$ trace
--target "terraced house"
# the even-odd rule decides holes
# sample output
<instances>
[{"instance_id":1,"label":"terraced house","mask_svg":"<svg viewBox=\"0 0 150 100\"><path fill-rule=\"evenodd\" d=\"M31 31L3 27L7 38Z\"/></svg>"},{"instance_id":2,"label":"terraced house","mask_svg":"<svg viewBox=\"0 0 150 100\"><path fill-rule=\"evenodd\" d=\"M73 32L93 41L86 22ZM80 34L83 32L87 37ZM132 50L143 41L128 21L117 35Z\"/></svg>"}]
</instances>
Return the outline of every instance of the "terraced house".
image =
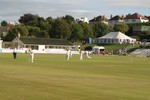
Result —
<instances>
[{"instance_id":1,"label":"terraced house","mask_svg":"<svg viewBox=\"0 0 150 100\"><path fill-rule=\"evenodd\" d=\"M124 23L128 24L129 23L142 23L150 21L149 20L149 19L138 13L133 13L135 14L129 14L124 17L124 15L121 16L117 15L113 17L112 18L112 14L111 17L108 22L108 24L110 27L114 27L115 24Z\"/></svg>"}]
</instances>

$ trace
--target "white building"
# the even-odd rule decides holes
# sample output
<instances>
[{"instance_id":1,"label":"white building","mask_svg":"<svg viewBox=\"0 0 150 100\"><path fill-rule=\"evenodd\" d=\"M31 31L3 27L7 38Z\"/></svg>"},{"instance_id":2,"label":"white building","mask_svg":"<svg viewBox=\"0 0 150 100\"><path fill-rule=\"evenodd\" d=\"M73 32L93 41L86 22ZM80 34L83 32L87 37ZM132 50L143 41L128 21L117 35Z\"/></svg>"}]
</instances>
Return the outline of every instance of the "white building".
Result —
<instances>
[{"instance_id":1,"label":"white building","mask_svg":"<svg viewBox=\"0 0 150 100\"><path fill-rule=\"evenodd\" d=\"M90 23L99 22L106 23L104 24L108 25L108 20L105 16L105 15L100 16L102 15L95 17L88 22Z\"/></svg>"},{"instance_id":2,"label":"white building","mask_svg":"<svg viewBox=\"0 0 150 100\"><path fill-rule=\"evenodd\" d=\"M89 18L83 17L79 19L76 19L77 22L81 21L84 22L89 23L88 19Z\"/></svg>"},{"instance_id":3,"label":"white building","mask_svg":"<svg viewBox=\"0 0 150 100\"><path fill-rule=\"evenodd\" d=\"M52 49L50 48L57 49L68 49L68 47L73 46L71 45L73 44L68 41L63 39L55 39L41 38L20 38L16 37L13 41L12 39L11 45L12 47L10 48L19 48L17 49L24 48L32 48L33 50L44 51L47 49Z\"/></svg>"},{"instance_id":4,"label":"white building","mask_svg":"<svg viewBox=\"0 0 150 100\"><path fill-rule=\"evenodd\" d=\"M123 23L124 22L123 17L124 16L120 17L119 15L115 15L117 16L112 17L112 15L108 22L108 24L110 27L114 27L114 25L121 23Z\"/></svg>"}]
</instances>

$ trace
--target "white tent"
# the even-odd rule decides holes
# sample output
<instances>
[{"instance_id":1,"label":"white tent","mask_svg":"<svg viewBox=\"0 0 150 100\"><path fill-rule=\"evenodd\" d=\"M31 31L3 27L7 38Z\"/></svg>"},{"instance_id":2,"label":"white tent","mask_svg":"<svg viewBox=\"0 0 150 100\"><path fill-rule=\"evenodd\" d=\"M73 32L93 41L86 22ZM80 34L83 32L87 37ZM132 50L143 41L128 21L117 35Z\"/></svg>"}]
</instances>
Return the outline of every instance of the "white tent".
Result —
<instances>
[{"instance_id":1,"label":"white tent","mask_svg":"<svg viewBox=\"0 0 150 100\"><path fill-rule=\"evenodd\" d=\"M94 53L99 54L99 53L103 53L105 49L105 47L101 46L95 46L92 48Z\"/></svg>"},{"instance_id":2,"label":"white tent","mask_svg":"<svg viewBox=\"0 0 150 100\"><path fill-rule=\"evenodd\" d=\"M137 42L136 41L136 39L134 39L120 32L111 32L109 33L104 36L97 38L96 37L95 43L99 43L112 44L129 44Z\"/></svg>"},{"instance_id":3,"label":"white tent","mask_svg":"<svg viewBox=\"0 0 150 100\"><path fill-rule=\"evenodd\" d=\"M94 46L93 49L105 49L105 47L101 46Z\"/></svg>"}]
</instances>

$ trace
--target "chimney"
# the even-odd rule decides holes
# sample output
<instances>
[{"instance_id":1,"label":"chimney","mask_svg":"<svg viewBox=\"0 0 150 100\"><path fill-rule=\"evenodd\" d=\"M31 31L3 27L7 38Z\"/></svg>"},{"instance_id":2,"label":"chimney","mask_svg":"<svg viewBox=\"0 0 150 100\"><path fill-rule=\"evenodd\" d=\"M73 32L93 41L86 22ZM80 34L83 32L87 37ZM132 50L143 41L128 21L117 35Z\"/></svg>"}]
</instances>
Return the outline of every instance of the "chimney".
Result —
<instances>
[{"instance_id":1,"label":"chimney","mask_svg":"<svg viewBox=\"0 0 150 100\"><path fill-rule=\"evenodd\" d=\"M103 15L103 21L107 20L106 19L105 15Z\"/></svg>"},{"instance_id":2,"label":"chimney","mask_svg":"<svg viewBox=\"0 0 150 100\"><path fill-rule=\"evenodd\" d=\"M113 19L111 18L113 17L111 13L110 19Z\"/></svg>"},{"instance_id":3,"label":"chimney","mask_svg":"<svg viewBox=\"0 0 150 100\"><path fill-rule=\"evenodd\" d=\"M124 19L124 15L121 16L122 20Z\"/></svg>"}]
</instances>

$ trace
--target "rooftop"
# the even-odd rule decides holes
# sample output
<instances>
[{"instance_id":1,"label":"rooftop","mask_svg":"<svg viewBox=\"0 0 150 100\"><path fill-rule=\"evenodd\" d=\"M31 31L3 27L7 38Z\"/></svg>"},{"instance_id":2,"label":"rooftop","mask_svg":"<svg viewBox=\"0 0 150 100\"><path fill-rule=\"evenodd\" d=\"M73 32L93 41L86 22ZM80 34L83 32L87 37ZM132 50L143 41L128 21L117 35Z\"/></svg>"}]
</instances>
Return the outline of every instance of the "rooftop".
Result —
<instances>
[{"instance_id":1,"label":"rooftop","mask_svg":"<svg viewBox=\"0 0 150 100\"><path fill-rule=\"evenodd\" d=\"M149 19L145 17L138 13L135 13L131 15L129 14L124 18L126 19L142 19L147 20Z\"/></svg>"},{"instance_id":2,"label":"rooftop","mask_svg":"<svg viewBox=\"0 0 150 100\"><path fill-rule=\"evenodd\" d=\"M72 45L72 43L66 40L62 39L56 39L42 38L20 38L21 41L25 44L32 44L45 45Z\"/></svg>"}]
</instances>

